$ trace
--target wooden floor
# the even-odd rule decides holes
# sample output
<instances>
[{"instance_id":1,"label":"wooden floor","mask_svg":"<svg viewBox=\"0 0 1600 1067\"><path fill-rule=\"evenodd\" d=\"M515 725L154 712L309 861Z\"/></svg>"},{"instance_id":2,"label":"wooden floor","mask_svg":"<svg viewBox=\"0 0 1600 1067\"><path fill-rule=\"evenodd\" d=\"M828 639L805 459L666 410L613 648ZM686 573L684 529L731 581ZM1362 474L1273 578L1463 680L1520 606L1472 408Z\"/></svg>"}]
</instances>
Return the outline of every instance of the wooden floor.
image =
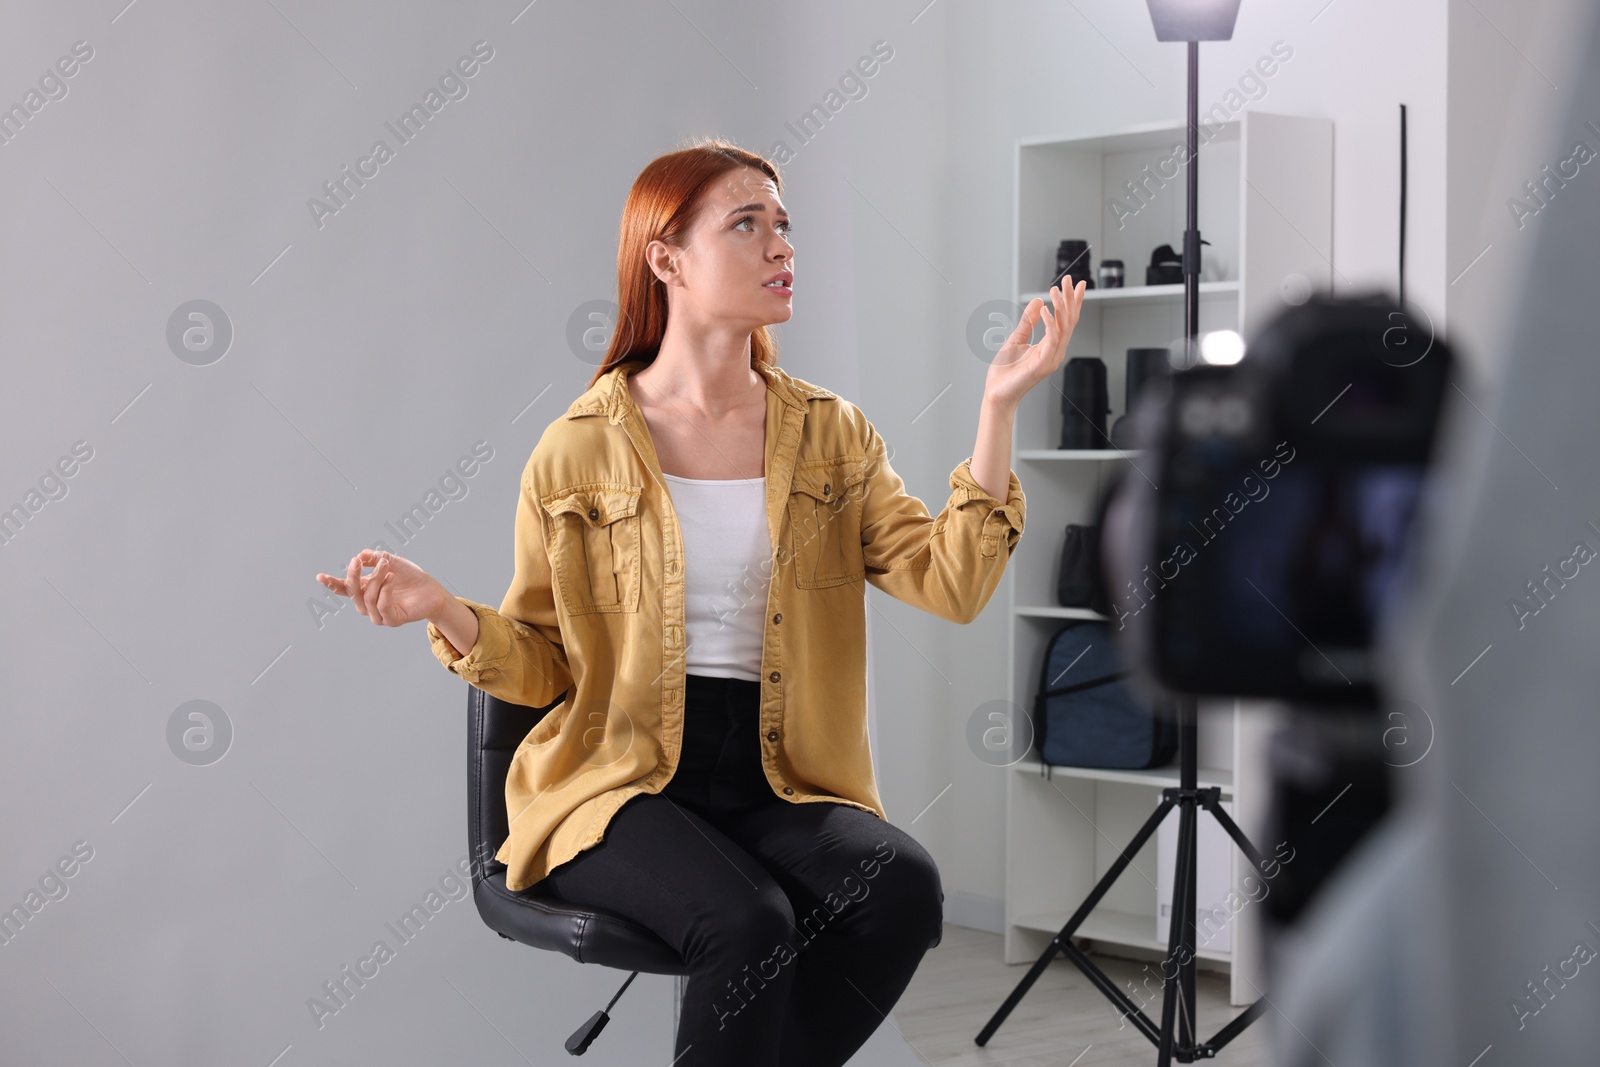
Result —
<instances>
[{"instance_id":1,"label":"wooden floor","mask_svg":"<svg viewBox=\"0 0 1600 1067\"><path fill-rule=\"evenodd\" d=\"M984 1047L973 1040L1029 969L1029 964L1008 965L1002 962L1001 936L946 923L942 942L925 956L921 967L892 1013L898 1029L924 1065L1005 1065L1009 1067L1115 1067L1156 1064L1157 1051L1072 964L1058 956ZM1226 977L1202 971L1196 976L1200 1034L1206 1039L1245 1008L1229 1006ZM1220 1051L1214 1062L1232 1067L1259 1067L1270 1062L1269 1018L1264 1015ZM1092 957L1124 989L1146 977L1143 963L1103 956ZM1142 1008L1159 1026L1161 1003L1158 995Z\"/></svg>"}]
</instances>

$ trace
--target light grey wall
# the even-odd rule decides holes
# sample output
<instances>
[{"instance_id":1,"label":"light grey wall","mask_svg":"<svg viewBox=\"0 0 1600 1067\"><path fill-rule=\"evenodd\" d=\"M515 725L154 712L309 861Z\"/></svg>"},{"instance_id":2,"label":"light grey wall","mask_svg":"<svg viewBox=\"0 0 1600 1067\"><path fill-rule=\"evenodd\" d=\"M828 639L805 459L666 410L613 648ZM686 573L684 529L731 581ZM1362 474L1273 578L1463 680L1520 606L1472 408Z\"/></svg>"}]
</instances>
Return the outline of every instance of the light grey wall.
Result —
<instances>
[{"instance_id":1,"label":"light grey wall","mask_svg":"<svg viewBox=\"0 0 1600 1067\"><path fill-rule=\"evenodd\" d=\"M627 188L645 162L687 136L715 132L782 157L798 244L796 316L780 330L785 368L856 400L892 444L896 469L936 512L951 468L970 454L985 366L963 340L972 308L1010 293L1012 143L1020 136L1087 133L1182 117L1183 47L1155 42L1142 4L833 3L752 8L711 2L211 5L14 6L0 35L0 105L20 100L80 40L94 51L0 151L0 327L5 355L0 403L0 505L56 492L0 554L0 595L7 607L0 904L20 903L61 857L93 850L14 941L0 948L0 1026L21 1061L173 1063L406 1063L489 1055L560 1056L556 1043L609 996L621 975L500 941L457 899L320 1029L306 1004L464 857L462 686L432 659L420 628L381 630L349 608L319 621L314 578L381 538L471 598L497 603L511 574L510 528L519 470L541 430L586 383L597 356L570 342L574 314L613 293L616 223ZM1396 106L1412 104L1412 294L1431 308L1444 306L1445 2L1314 1L1244 5L1234 41L1203 46L1201 99L1209 107L1279 38L1296 50L1252 107L1332 116L1336 141L1334 264L1340 286L1393 281ZM950 920L999 929L1003 780L964 748L967 714L1006 692L1003 603L958 629L871 591L872 726L886 805L940 860ZM480 39L494 57L335 214L316 222L306 204L377 139ZM641 975L601 1042L618 1062L666 1050L671 981ZM225 757L204 767L183 762L169 724L191 700L215 703L232 727ZM385 531L481 440L493 454L408 544ZM204 366L168 335L196 299L219 307L232 334L225 354ZM878 40L894 51L855 99L827 96ZM885 1026L861 1062L909 1062L903 1043ZM804 144L788 127L818 103L839 110ZM55 490L47 475L81 441L88 457Z\"/></svg>"},{"instance_id":2,"label":"light grey wall","mask_svg":"<svg viewBox=\"0 0 1600 1067\"><path fill-rule=\"evenodd\" d=\"M497 604L511 575L511 527L520 468L541 431L585 384L599 356L569 343L574 313L613 295L617 218L641 166L690 135L718 133L765 151L882 38L897 54L786 168L801 247L796 320L780 332L792 372L856 394L857 193L899 153L853 158L847 129L860 110L911 130L935 114L916 92L943 77L936 21L865 13L843 3L763 10L717 3L326 4L282 0L260 4L11 5L0 36L0 103L19 102L79 40L82 59L0 149L1 502L56 492L0 551L0 599L7 607L0 791L0 903L55 895L0 952L0 1021L7 1062L329 1064L563 1058L559 1042L608 998L624 976L497 939L449 876L465 853L464 686L434 661L421 626L381 630L350 608L319 620L317 571L339 571L357 549L382 539L465 595ZM596 1051L607 1062L668 1062L672 980L644 975L630 989ZM480 40L494 51L409 144L386 129ZM214 703L232 731L220 761L191 766L170 723L191 700ZM396 957L319 1027L307 1003L383 938ZM319 225L306 203L382 137L395 155ZM193 300L211 301L232 337L197 356L169 340L172 319ZM452 498L404 545L385 528L433 490ZM385 926L434 891L443 908L403 946ZM932 185L893 211L899 226L925 231L941 194ZM907 329L882 358L931 349L937 322ZM903 1042L886 1026L865 1062L907 1062ZM480 442L474 475L441 489L441 479ZM916 280L883 277L865 295L912 294ZM57 486L48 472L81 441L83 458ZM858 238L871 249L897 239L882 229Z\"/></svg>"},{"instance_id":3,"label":"light grey wall","mask_svg":"<svg viewBox=\"0 0 1600 1067\"><path fill-rule=\"evenodd\" d=\"M1570 222L1570 183L1559 174L1563 167L1575 183L1592 177L1589 164L1568 163L1578 140L1600 147L1600 136L1582 126L1566 128L1565 105L1582 61L1584 40L1575 30L1591 6L1578 0L1451 0L1449 24L1449 214L1447 234L1447 319L1452 337L1485 389L1497 389L1509 353L1499 344L1516 309L1518 286L1531 269L1534 240L1540 230L1565 216Z\"/></svg>"}]
</instances>

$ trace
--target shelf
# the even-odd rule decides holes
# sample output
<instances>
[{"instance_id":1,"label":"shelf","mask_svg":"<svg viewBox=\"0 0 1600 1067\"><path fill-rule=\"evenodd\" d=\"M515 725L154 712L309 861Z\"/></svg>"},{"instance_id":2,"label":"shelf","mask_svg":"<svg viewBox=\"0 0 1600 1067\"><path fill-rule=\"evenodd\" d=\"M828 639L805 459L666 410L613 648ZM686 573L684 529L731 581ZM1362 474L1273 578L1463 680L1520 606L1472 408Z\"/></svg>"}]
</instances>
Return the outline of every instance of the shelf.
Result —
<instances>
[{"instance_id":1,"label":"shelf","mask_svg":"<svg viewBox=\"0 0 1600 1067\"><path fill-rule=\"evenodd\" d=\"M1070 619L1081 619L1099 621L1110 621L1108 616L1100 614L1086 608L1058 606L1019 606L1014 609L1016 615L1043 618Z\"/></svg>"},{"instance_id":2,"label":"shelf","mask_svg":"<svg viewBox=\"0 0 1600 1067\"><path fill-rule=\"evenodd\" d=\"M1024 304L1048 296L1036 287L1053 277L1062 240L1087 241L1091 262L1076 264L1084 276L1108 257L1126 264L1127 287L1087 289L1069 356L1098 356L1105 364L1108 401L1127 392L1127 349L1157 347L1180 351L1185 285L1144 286L1150 250L1181 236L1186 227L1186 195L1168 160L1188 135L1180 120L1080 135L1019 138L1012 156L1012 245L1007 291ZM1199 331L1233 330L1248 338L1282 309L1281 281L1302 274L1316 291L1331 288L1333 123L1330 119L1246 110L1205 140L1196 222L1208 239L1198 285ZM1046 765L1039 750L1014 738L1015 772L1002 775L1005 794L1003 959L1028 964L1061 928L1169 790L1180 786L1178 766L1127 770ZM1064 525L1093 522L1116 475L1159 458L1146 442L1116 434L1124 449L1057 449L1062 437L1065 382L1022 398L1015 416L1013 453L1020 477L1041 483L1029 493L1030 515L1056 536L1021 541L1006 568L1007 699L1019 708L1032 708L1042 661L1054 632L1081 619L1116 631L1125 606L1113 599L1109 619L1083 607L1062 607L1056 597ZM1281 708L1247 710L1238 700L1202 712L1195 724L1198 786L1221 793L1241 829L1260 827L1271 798L1270 749ZM1158 842L1151 840L1138 861L1145 877L1130 871L1110 886L1074 936L1128 956L1164 956L1168 931L1155 920L1160 896ZM1229 999L1235 1007L1251 1003L1263 981L1258 916L1252 912L1233 932L1230 952L1218 952L1219 941L1200 953L1207 967L1230 968ZM1253 870L1241 852L1217 840L1208 822L1203 851L1237 885Z\"/></svg>"},{"instance_id":3,"label":"shelf","mask_svg":"<svg viewBox=\"0 0 1600 1067\"><path fill-rule=\"evenodd\" d=\"M1074 938L1083 938L1164 952L1168 949L1167 941L1153 936L1157 921L1153 915L1124 912L1101 907L1092 911L1074 933ZM1072 918L1073 910L1062 910L1018 916L1011 925L1022 928L1055 934ZM1196 950L1196 957L1221 962L1231 962L1231 953L1212 950L1201 947Z\"/></svg>"},{"instance_id":4,"label":"shelf","mask_svg":"<svg viewBox=\"0 0 1600 1067\"><path fill-rule=\"evenodd\" d=\"M1050 775L1129 784L1146 785L1164 788L1179 785L1179 768L1175 763L1164 767L1141 770L1126 770L1064 766L1050 766ZM1234 785L1234 772L1227 769L1199 767L1197 771L1197 786L1201 788L1219 787L1225 797L1232 797ZM1014 764L1015 769L1043 777L1044 766L1038 758L1030 756Z\"/></svg>"},{"instance_id":5,"label":"shelf","mask_svg":"<svg viewBox=\"0 0 1600 1067\"><path fill-rule=\"evenodd\" d=\"M1188 127L1184 122L1155 122L1124 127L1117 132L1095 136L1081 136L1047 135L1019 138L1017 142L1020 147L1038 149L1062 148L1083 153L1112 153L1154 149L1171 149L1186 143ZM1198 148L1202 154L1211 143L1238 143L1241 135L1241 117L1234 117L1222 123L1202 122L1201 134L1206 138Z\"/></svg>"},{"instance_id":6,"label":"shelf","mask_svg":"<svg viewBox=\"0 0 1600 1067\"><path fill-rule=\"evenodd\" d=\"M1017 458L1024 460L1063 460L1086 461L1106 461L1132 458L1141 455L1144 450L1092 449L1023 449L1016 451Z\"/></svg>"},{"instance_id":7,"label":"shelf","mask_svg":"<svg viewBox=\"0 0 1600 1067\"><path fill-rule=\"evenodd\" d=\"M1122 306L1133 306L1166 302L1181 302L1184 291L1184 284L1142 286L1085 290L1084 305L1103 302ZM1242 284L1237 280L1200 282L1199 289L1200 296L1229 293L1238 294ZM1020 301L1024 306L1036 297L1047 301L1048 293L1040 291L1021 294Z\"/></svg>"}]
</instances>

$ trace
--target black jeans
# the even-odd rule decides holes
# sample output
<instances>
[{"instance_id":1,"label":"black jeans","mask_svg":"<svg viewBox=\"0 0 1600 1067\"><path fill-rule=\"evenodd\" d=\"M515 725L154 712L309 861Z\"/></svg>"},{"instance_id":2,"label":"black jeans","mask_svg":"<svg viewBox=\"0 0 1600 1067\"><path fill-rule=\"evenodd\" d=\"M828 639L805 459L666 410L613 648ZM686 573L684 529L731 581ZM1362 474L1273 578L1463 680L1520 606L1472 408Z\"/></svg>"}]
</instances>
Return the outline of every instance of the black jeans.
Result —
<instances>
[{"instance_id":1,"label":"black jeans","mask_svg":"<svg viewBox=\"0 0 1600 1067\"><path fill-rule=\"evenodd\" d=\"M674 1067L836 1067L845 1063L886 1018L942 928L943 894L936 864L916 839L870 813L836 802L792 803L775 793L761 770L758 732L758 681L688 675L683 759L662 793L633 796L613 817L602 841L551 871L540 887L561 899L603 908L639 922L681 953L690 970L681 1010Z\"/></svg>"}]
</instances>

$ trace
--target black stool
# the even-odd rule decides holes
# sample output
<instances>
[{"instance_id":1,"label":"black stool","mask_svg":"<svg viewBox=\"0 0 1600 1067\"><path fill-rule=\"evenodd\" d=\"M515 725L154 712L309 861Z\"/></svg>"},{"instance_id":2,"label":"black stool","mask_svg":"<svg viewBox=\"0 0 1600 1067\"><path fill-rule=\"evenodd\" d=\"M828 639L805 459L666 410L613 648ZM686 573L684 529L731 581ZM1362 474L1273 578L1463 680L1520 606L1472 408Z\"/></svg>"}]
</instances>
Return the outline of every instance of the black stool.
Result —
<instances>
[{"instance_id":1,"label":"black stool","mask_svg":"<svg viewBox=\"0 0 1600 1067\"><path fill-rule=\"evenodd\" d=\"M680 1009L689 971L679 953L646 928L605 909L577 905L539 893L539 884L516 893L506 887L505 866L493 857L509 833L504 787L512 755L537 722L565 699L565 695L541 709L505 702L469 684L469 837L474 899L483 921L503 937L538 948L562 952L580 963L590 963L632 971L607 1006L597 1012L565 1042L569 1053L581 1055L609 1021L608 1012L639 972L677 976L673 1044L675 1048ZM930 948L938 946L942 938L942 930L930 941Z\"/></svg>"},{"instance_id":2,"label":"black stool","mask_svg":"<svg viewBox=\"0 0 1600 1067\"><path fill-rule=\"evenodd\" d=\"M538 948L562 952L577 961L632 971L610 1003L585 1022L566 1042L568 1052L581 1056L609 1020L608 1011L639 972L679 976L673 1022L675 1046L678 1010L689 971L679 953L647 929L617 914L540 894L539 884L517 893L507 889L505 865L493 858L509 833L504 787L513 753L535 724L566 696L543 708L532 708L503 701L469 684L469 744L468 749L469 837L474 901L484 922L502 937Z\"/></svg>"}]
</instances>

